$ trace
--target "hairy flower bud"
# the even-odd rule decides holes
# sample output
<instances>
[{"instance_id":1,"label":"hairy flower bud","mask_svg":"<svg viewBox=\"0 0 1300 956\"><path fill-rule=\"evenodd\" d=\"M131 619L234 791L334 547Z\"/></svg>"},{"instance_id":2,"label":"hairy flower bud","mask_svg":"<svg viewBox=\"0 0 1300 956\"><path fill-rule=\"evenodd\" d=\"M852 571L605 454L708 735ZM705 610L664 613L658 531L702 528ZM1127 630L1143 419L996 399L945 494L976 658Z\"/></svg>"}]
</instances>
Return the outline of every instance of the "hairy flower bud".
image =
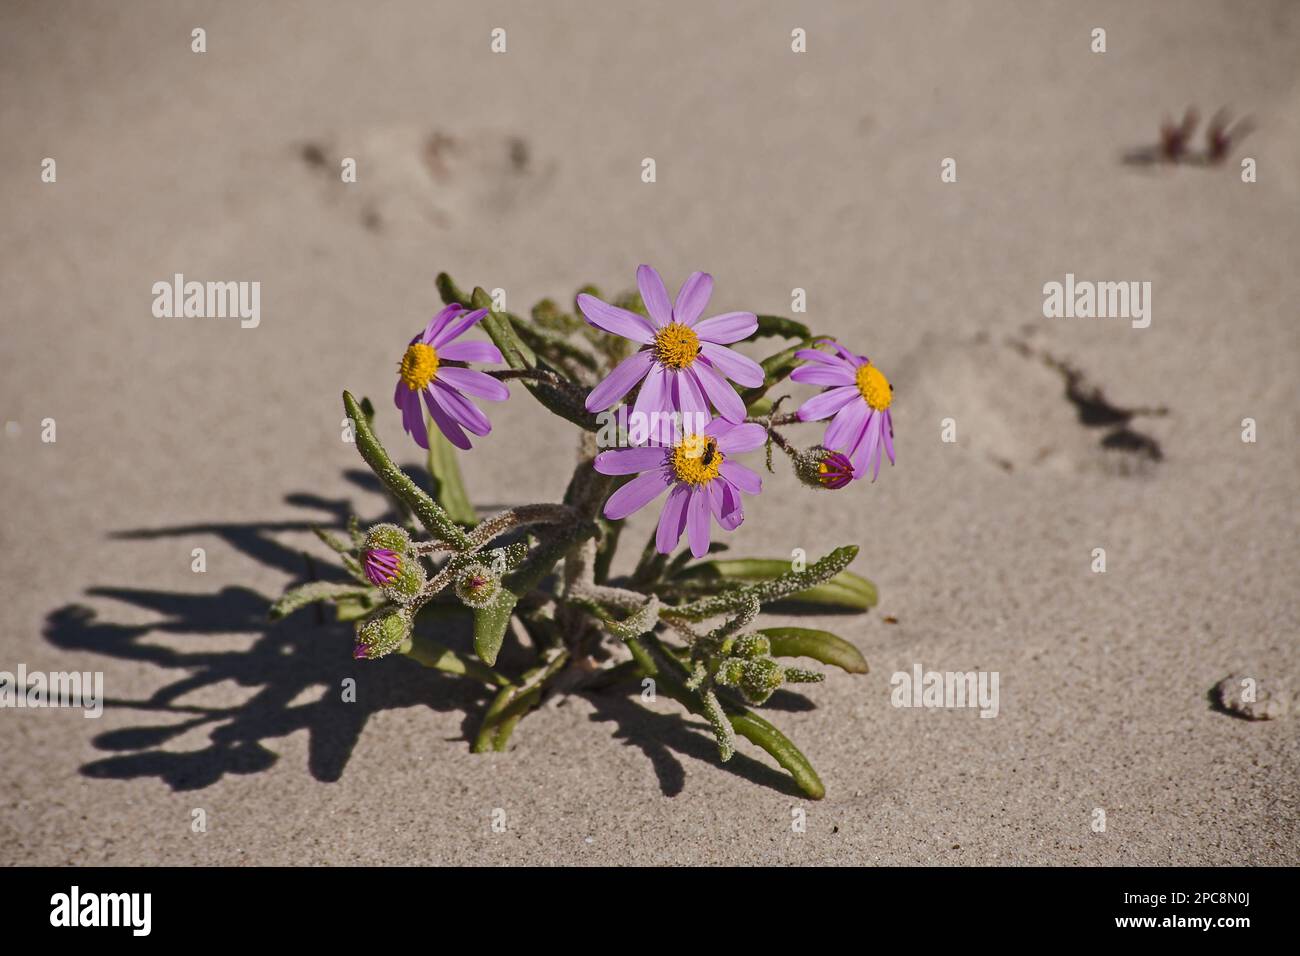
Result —
<instances>
[{"instance_id":1,"label":"hairy flower bud","mask_svg":"<svg viewBox=\"0 0 1300 956\"><path fill-rule=\"evenodd\" d=\"M383 587L383 593L391 601L398 604L405 604L418 595L426 582L426 575L423 567L416 556L409 554L400 558L396 575L386 582Z\"/></svg>"},{"instance_id":2,"label":"hairy flower bud","mask_svg":"<svg viewBox=\"0 0 1300 956\"><path fill-rule=\"evenodd\" d=\"M389 523L382 523L371 527L367 532L364 546L366 550L386 550L391 551L400 556L405 555L411 544L408 533L399 526Z\"/></svg>"},{"instance_id":3,"label":"hairy flower bud","mask_svg":"<svg viewBox=\"0 0 1300 956\"><path fill-rule=\"evenodd\" d=\"M771 651L770 641L763 635L755 633L749 633L738 636L732 645L731 654L737 657L750 659L768 656Z\"/></svg>"},{"instance_id":4,"label":"hairy flower bud","mask_svg":"<svg viewBox=\"0 0 1300 956\"><path fill-rule=\"evenodd\" d=\"M466 606L476 609L484 608L491 603L496 596L501 585L500 580L484 565L475 563L467 567L456 580L454 589L457 596Z\"/></svg>"},{"instance_id":5,"label":"hairy flower bud","mask_svg":"<svg viewBox=\"0 0 1300 956\"><path fill-rule=\"evenodd\" d=\"M739 682L739 686L747 701L754 704L763 704L784 681L784 674L777 662L768 656L746 661L743 666L743 674Z\"/></svg>"},{"instance_id":6,"label":"hairy flower bud","mask_svg":"<svg viewBox=\"0 0 1300 956\"><path fill-rule=\"evenodd\" d=\"M382 657L395 651L410 635L413 622L410 610L404 607L385 609L359 622L357 626L357 638L354 650L354 659L374 659Z\"/></svg>"},{"instance_id":7,"label":"hairy flower bud","mask_svg":"<svg viewBox=\"0 0 1300 956\"><path fill-rule=\"evenodd\" d=\"M849 458L841 452L830 450L820 446L814 448L800 451L794 455L795 473L803 483L812 487L831 490L837 490L844 487L853 480L853 466Z\"/></svg>"},{"instance_id":8,"label":"hairy flower bud","mask_svg":"<svg viewBox=\"0 0 1300 956\"><path fill-rule=\"evenodd\" d=\"M714 676L715 681L721 686L737 686L743 678L745 661L739 658L725 658L720 663Z\"/></svg>"}]
</instances>

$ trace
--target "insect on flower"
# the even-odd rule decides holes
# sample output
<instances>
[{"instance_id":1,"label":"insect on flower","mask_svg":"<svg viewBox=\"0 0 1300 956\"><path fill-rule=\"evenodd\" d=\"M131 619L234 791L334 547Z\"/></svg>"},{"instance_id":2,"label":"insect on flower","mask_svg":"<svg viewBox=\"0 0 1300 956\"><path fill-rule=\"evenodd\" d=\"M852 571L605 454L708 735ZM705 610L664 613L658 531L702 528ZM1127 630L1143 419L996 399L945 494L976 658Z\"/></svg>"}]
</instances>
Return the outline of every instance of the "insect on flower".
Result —
<instances>
[{"instance_id":1,"label":"insect on flower","mask_svg":"<svg viewBox=\"0 0 1300 956\"><path fill-rule=\"evenodd\" d=\"M674 445L654 443L635 448L606 451L595 458L594 469L605 475L638 475L611 495L604 507L604 516L612 521L627 517L669 490L656 532L656 549L663 554L672 553L685 530L692 554L698 558L707 553L710 541L711 516L724 530L733 530L743 522L744 516L740 493L757 494L762 490L759 474L729 456L760 448L767 438L762 425L751 423L736 425L714 418L701 433L687 435Z\"/></svg>"}]
</instances>

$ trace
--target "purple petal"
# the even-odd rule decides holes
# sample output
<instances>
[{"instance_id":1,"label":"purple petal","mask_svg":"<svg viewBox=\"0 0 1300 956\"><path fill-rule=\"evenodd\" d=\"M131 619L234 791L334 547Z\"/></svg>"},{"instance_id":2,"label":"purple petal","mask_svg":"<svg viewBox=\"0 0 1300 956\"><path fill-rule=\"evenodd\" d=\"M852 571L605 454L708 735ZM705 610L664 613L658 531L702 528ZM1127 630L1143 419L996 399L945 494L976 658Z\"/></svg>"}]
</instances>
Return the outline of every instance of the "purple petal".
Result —
<instances>
[{"instance_id":1,"label":"purple petal","mask_svg":"<svg viewBox=\"0 0 1300 956\"><path fill-rule=\"evenodd\" d=\"M632 414L637 416L635 430L640 434L663 443L665 438L660 428L652 429L657 433L651 436L652 426L656 420L652 417L653 413L671 411L671 407L666 378L666 369L657 363L653 363L643 382L632 410Z\"/></svg>"},{"instance_id":2,"label":"purple petal","mask_svg":"<svg viewBox=\"0 0 1300 956\"><path fill-rule=\"evenodd\" d=\"M744 420L746 412L744 403L734 389L715 369L703 362L698 362L693 365L692 370L707 396L722 417L728 421L738 423Z\"/></svg>"},{"instance_id":3,"label":"purple petal","mask_svg":"<svg viewBox=\"0 0 1300 956\"><path fill-rule=\"evenodd\" d=\"M711 295L713 281L710 274L696 271L690 275L679 290L672 314L673 320L687 326L692 326L702 313Z\"/></svg>"},{"instance_id":4,"label":"purple petal","mask_svg":"<svg viewBox=\"0 0 1300 956\"><path fill-rule=\"evenodd\" d=\"M432 414L435 407L447 414L451 419L464 429L481 436L488 434L491 430L491 425L486 416L463 396L450 387L435 381L424 391L425 403Z\"/></svg>"},{"instance_id":5,"label":"purple petal","mask_svg":"<svg viewBox=\"0 0 1300 956\"><path fill-rule=\"evenodd\" d=\"M802 349L795 352L795 357L803 360L817 362L838 367L856 368L853 364L835 355L831 355L819 349Z\"/></svg>"},{"instance_id":6,"label":"purple petal","mask_svg":"<svg viewBox=\"0 0 1300 956\"><path fill-rule=\"evenodd\" d=\"M406 393L399 403L402 413L404 430L412 436L418 446L427 450L429 446L426 427L418 393L407 388L403 382Z\"/></svg>"},{"instance_id":7,"label":"purple petal","mask_svg":"<svg viewBox=\"0 0 1300 956\"><path fill-rule=\"evenodd\" d=\"M611 520L619 520L637 511L652 501L665 491L673 482L661 469L643 473L625 484L612 494L605 504L603 512L605 517Z\"/></svg>"},{"instance_id":8,"label":"purple petal","mask_svg":"<svg viewBox=\"0 0 1300 956\"><path fill-rule=\"evenodd\" d=\"M707 490L698 486L690 489L686 517L688 542L693 556L699 558L708 553L711 529L709 495Z\"/></svg>"},{"instance_id":9,"label":"purple petal","mask_svg":"<svg viewBox=\"0 0 1300 956\"><path fill-rule=\"evenodd\" d=\"M719 450L726 454L736 454L750 451L762 446L766 442L767 436L766 428L757 423L742 423L723 430L719 427L714 436L717 440Z\"/></svg>"},{"instance_id":10,"label":"purple petal","mask_svg":"<svg viewBox=\"0 0 1300 956\"><path fill-rule=\"evenodd\" d=\"M447 306L435 315L428 324L422 335L418 335L412 341L420 340L425 344L429 344L435 336L445 328L450 321L464 311L463 307L458 304L452 304Z\"/></svg>"},{"instance_id":11,"label":"purple petal","mask_svg":"<svg viewBox=\"0 0 1300 956\"><path fill-rule=\"evenodd\" d=\"M793 370L790 377L794 381L809 384L828 386L853 386L856 380L854 372L843 366L832 366L816 364L801 365Z\"/></svg>"},{"instance_id":12,"label":"purple petal","mask_svg":"<svg viewBox=\"0 0 1300 956\"><path fill-rule=\"evenodd\" d=\"M822 443L826 448L848 451L858 446L870 409L864 400L860 402L851 402L841 409L827 428Z\"/></svg>"},{"instance_id":13,"label":"purple petal","mask_svg":"<svg viewBox=\"0 0 1300 956\"><path fill-rule=\"evenodd\" d=\"M725 346L710 342L703 342L701 346L701 354L722 374L743 387L756 387L762 384L764 380L763 370L756 362Z\"/></svg>"},{"instance_id":14,"label":"purple petal","mask_svg":"<svg viewBox=\"0 0 1300 956\"><path fill-rule=\"evenodd\" d=\"M437 373L437 379L454 388L474 396L493 401L502 401L509 398L509 391L504 384L491 376L473 369L452 367L440 367Z\"/></svg>"},{"instance_id":15,"label":"purple petal","mask_svg":"<svg viewBox=\"0 0 1300 956\"><path fill-rule=\"evenodd\" d=\"M671 323L673 317L671 304L662 277L653 267L643 264L638 267L637 274L638 287L644 304L655 325L661 328Z\"/></svg>"},{"instance_id":16,"label":"purple petal","mask_svg":"<svg viewBox=\"0 0 1300 956\"><path fill-rule=\"evenodd\" d=\"M454 361L493 363L502 363L504 359L496 346L491 343L471 340L450 343L438 349L438 358Z\"/></svg>"},{"instance_id":17,"label":"purple petal","mask_svg":"<svg viewBox=\"0 0 1300 956\"><path fill-rule=\"evenodd\" d=\"M685 527L686 517L686 507L690 493L687 485L678 483L669 494L659 520L656 533L656 548L659 553L669 554L675 549Z\"/></svg>"},{"instance_id":18,"label":"purple petal","mask_svg":"<svg viewBox=\"0 0 1300 956\"><path fill-rule=\"evenodd\" d=\"M723 530L732 531L743 522L743 509L739 492L733 484L726 480L714 480L709 487L711 512Z\"/></svg>"},{"instance_id":19,"label":"purple petal","mask_svg":"<svg viewBox=\"0 0 1300 956\"><path fill-rule=\"evenodd\" d=\"M869 362L868 357L854 354L835 341L829 340L822 340L830 345L844 361L855 368Z\"/></svg>"},{"instance_id":20,"label":"purple petal","mask_svg":"<svg viewBox=\"0 0 1300 956\"><path fill-rule=\"evenodd\" d=\"M434 335L428 344L436 348L450 343L487 316L487 309L479 309L462 316Z\"/></svg>"},{"instance_id":21,"label":"purple petal","mask_svg":"<svg viewBox=\"0 0 1300 956\"><path fill-rule=\"evenodd\" d=\"M641 350L624 360L600 383L589 393L585 404L588 411L594 412L603 410L621 399L644 377L651 366L653 354L650 350Z\"/></svg>"},{"instance_id":22,"label":"purple petal","mask_svg":"<svg viewBox=\"0 0 1300 956\"><path fill-rule=\"evenodd\" d=\"M666 453L664 449L655 447L641 447L605 451L595 457L593 464L596 471L606 475L616 475L633 474L660 468L665 462Z\"/></svg>"},{"instance_id":23,"label":"purple petal","mask_svg":"<svg viewBox=\"0 0 1300 956\"><path fill-rule=\"evenodd\" d=\"M702 416L708 417L709 405L702 388L692 369L688 368L679 370L668 370L670 403L673 410L685 416ZM688 425L696 419L693 418L686 419Z\"/></svg>"},{"instance_id":24,"label":"purple petal","mask_svg":"<svg viewBox=\"0 0 1300 956\"><path fill-rule=\"evenodd\" d=\"M723 314L704 320L694 327L701 341L725 345L745 339L757 329L757 318L755 314L747 312L734 312Z\"/></svg>"},{"instance_id":25,"label":"purple petal","mask_svg":"<svg viewBox=\"0 0 1300 956\"><path fill-rule=\"evenodd\" d=\"M893 442L892 413L887 409L883 414L884 420L882 430L882 434L885 450L887 453L892 466L895 462Z\"/></svg>"},{"instance_id":26,"label":"purple petal","mask_svg":"<svg viewBox=\"0 0 1300 956\"><path fill-rule=\"evenodd\" d=\"M865 475L879 443L881 416L872 414L869 418L864 429L862 438L857 447L850 455L854 465L854 479L860 479Z\"/></svg>"},{"instance_id":27,"label":"purple petal","mask_svg":"<svg viewBox=\"0 0 1300 956\"><path fill-rule=\"evenodd\" d=\"M606 303L587 294L582 294L577 297L577 303L588 323L603 330L632 340L642 344L650 344L654 337L654 330L649 321L643 317L624 309Z\"/></svg>"},{"instance_id":28,"label":"purple petal","mask_svg":"<svg viewBox=\"0 0 1300 956\"><path fill-rule=\"evenodd\" d=\"M429 392L424 392L424 404L429 407L429 414L433 416L433 424L437 425L438 431L443 433L451 443L460 449L467 451L473 447L469 442L469 437L460 427L433 399ZM424 416L417 412L416 417L420 419L420 428L424 427ZM420 447L429 447L427 444Z\"/></svg>"},{"instance_id":29,"label":"purple petal","mask_svg":"<svg viewBox=\"0 0 1300 956\"><path fill-rule=\"evenodd\" d=\"M742 491L754 495L761 493L762 482L760 477L756 472L739 462L728 459L723 461L720 467L720 474Z\"/></svg>"},{"instance_id":30,"label":"purple petal","mask_svg":"<svg viewBox=\"0 0 1300 956\"><path fill-rule=\"evenodd\" d=\"M835 414L855 399L860 399L860 395L855 386L842 386L829 389L812 397L803 403L798 410L798 416L801 421L812 421L826 418Z\"/></svg>"}]
</instances>

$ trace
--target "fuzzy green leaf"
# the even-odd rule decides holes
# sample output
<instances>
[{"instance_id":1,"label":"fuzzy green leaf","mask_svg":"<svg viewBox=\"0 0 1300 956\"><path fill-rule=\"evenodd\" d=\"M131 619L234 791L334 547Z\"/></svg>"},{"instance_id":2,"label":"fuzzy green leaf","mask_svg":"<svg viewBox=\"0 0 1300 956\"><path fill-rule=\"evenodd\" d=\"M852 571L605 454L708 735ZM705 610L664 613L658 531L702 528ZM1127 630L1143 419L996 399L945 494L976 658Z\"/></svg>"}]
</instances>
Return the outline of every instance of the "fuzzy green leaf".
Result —
<instances>
[{"instance_id":1,"label":"fuzzy green leaf","mask_svg":"<svg viewBox=\"0 0 1300 956\"><path fill-rule=\"evenodd\" d=\"M723 708L734 731L764 750L789 772L803 792L812 799L821 799L825 793L824 785L809 761L789 739L771 724L746 708L729 702L723 702ZM646 675L655 678L659 689L695 713L706 716L704 702L684 685L687 673L684 667L672 657L653 634L627 641L634 658Z\"/></svg>"},{"instance_id":2,"label":"fuzzy green leaf","mask_svg":"<svg viewBox=\"0 0 1300 956\"><path fill-rule=\"evenodd\" d=\"M767 337L779 337L805 340L810 339L812 334L807 325L786 317L770 315L757 315L758 327L752 338Z\"/></svg>"},{"instance_id":3,"label":"fuzzy green leaf","mask_svg":"<svg viewBox=\"0 0 1300 956\"><path fill-rule=\"evenodd\" d=\"M308 583L289 590L270 607L269 616L271 620L280 620L297 610L310 604L322 601L336 601L340 599L361 597L373 590L346 583L317 581Z\"/></svg>"},{"instance_id":4,"label":"fuzzy green leaf","mask_svg":"<svg viewBox=\"0 0 1300 956\"><path fill-rule=\"evenodd\" d=\"M466 676L493 686L504 687L512 685L509 679L479 661L444 646L424 635L417 632L411 639L410 646L402 651L404 655L424 666L458 676Z\"/></svg>"},{"instance_id":5,"label":"fuzzy green leaf","mask_svg":"<svg viewBox=\"0 0 1300 956\"><path fill-rule=\"evenodd\" d=\"M874 585L864 578L844 570L858 552L857 546L846 546L835 550L800 572L791 570L789 562L781 559L737 559L704 561L686 568L675 580L686 585L685 591L695 588L706 592L722 588L734 587L735 582L757 582L671 609L672 614L690 619L698 619L740 608L750 594L765 605L780 600L860 611L875 605L877 597Z\"/></svg>"},{"instance_id":6,"label":"fuzzy green leaf","mask_svg":"<svg viewBox=\"0 0 1300 956\"><path fill-rule=\"evenodd\" d=\"M525 369L537 367L537 358L533 350L519 338L508 316L494 310L491 298L486 291L476 287L471 295L469 304L475 309L485 309L487 314L480 324L500 350L508 365L515 369Z\"/></svg>"},{"instance_id":7,"label":"fuzzy green leaf","mask_svg":"<svg viewBox=\"0 0 1300 956\"><path fill-rule=\"evenodd\" d=\"M367 616L383 602L382 595L376 590L372 589L357 596L340 598L336 602L336 620L342 623L353 622Z\"/></svg>"},{"instance_id":8,"label":"fuzzy green leaf","mask_svg":"<svg viewBox=\"0 0 1300 956\"><path fill-rule=\"evenodd\" d=\"M496 596L487 606L474 611L474 621L473 634L475 651L480 659L489 666L494 665L502 645L517 598L508 588L502 587Z\"/></svg>"},{"instance_id":9,"label":"fuzzy green leaf","mask_svg":"<svg viewBox=\"0 0 1300 956\"><path fill-rule=\"evenodd\" d=\"M485 715L483 723L472 747L473 752L479 753L491 751L504 752L515 727L527 712L538 705L548 682L562 670L569 658L568 651L558 650L553 652L546 663L530 670L525 675L522 685L512 685L504 688L497 694Z\"/></svg>"},{"instance_id":10,"label":"fuzzy green leaf","mask_svg":"<svg viewBox=\"0 0 1300 956\"><path fill-rule=\"evenodd\" d=\"M756 632L767 637L770 643L772 657L807 657L823 663L839 667L848 673L868 673L868 664L858 649L847 641L827 631L797 627L764 628Z\"/></svg>"},{"instance_id":11,"label":"fuzzy green leaf","mask_svg":"<svg viewBox=\"0 0 1300 956\"><path fill-rule=\"evenodd\" d=\"M393 462L378 440L353 396L345 390L343 397L346 414L353 420L357 447L363 458L387 488L400 500L408 506L429 532L459 550L468 547L468 538L465 532L452 521L445 511Z\"/></svg>"}]
</instances>

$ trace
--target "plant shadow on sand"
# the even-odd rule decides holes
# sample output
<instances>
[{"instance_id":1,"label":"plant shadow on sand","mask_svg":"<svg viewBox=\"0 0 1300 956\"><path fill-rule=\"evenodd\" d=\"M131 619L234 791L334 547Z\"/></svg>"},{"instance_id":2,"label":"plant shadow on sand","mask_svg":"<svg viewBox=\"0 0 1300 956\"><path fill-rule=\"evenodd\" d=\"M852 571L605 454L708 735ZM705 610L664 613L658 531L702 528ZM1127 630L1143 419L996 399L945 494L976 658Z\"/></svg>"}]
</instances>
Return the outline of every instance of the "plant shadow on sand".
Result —
<instances>
[{"instance_id":1,"label":"plant shadow on sand","mask_svg":"<svg viewBox=\"0 0 1300 956\"><path fill-rule=\"evenodd\" d=\"M309 735L308 771L320 782L339 780L370 716L384 710L424 705L441 712L464 711L460 742L471 741L491 697L485 686L430 670L398 655L370 662L352 660L353 628L317 605L274 623L267 614L272 598L245 587L229 586L217 592L181 592L102 586L87 590L88 597L114 599L160 616L148 624L113 623L82 603L54 609L48 616L43 634L52 645L64 650L101 655L177 673L176 678L144 699L105 698L105 710L134 710L152 716L143 724L98 733L91 744L110 755L82 765L80 773L95 780L155 777L177 791L204 789L228 774L249 774L269 770L279 757L265 742L305 729ZM641 749L653 763L663 795L674 796L684 788L685 772L679 754L718 764L716 746L707 724L682 711L657 713L641 707L625 687L579 693L595 709L591 720L616 724L615 736ZM317 562L309 554L278 541L277 535L308 532L314 527L342 530L353 510L350 501L299 493L286 496L287 504L314 512L312 518L264 523L210 523L115 532L112 537L129 541L214 536L265 566L286 572L299 584L317 577ZM791 778L776 768L739 753L724 767L742 777L786 793L799 793ZM254 692L243 704L222 707L187 703L185 698L228 681ZM210 727L208 746L195 750L169 749L171 740L202 727ZM768 703L772 710L808 710L813 706L805 697L783 690ZM203 638L252 636L252 646L241 650L209 650ZM347 478L365 492L382 495L380 484L368 471L349 470ZM353 703L342 700L343 679L363 677ZM468 628L445 643L469 649ZM516 747L529 746L526 720ZM502 653L502 663L509 666L510 641ZM418 482L428 477L411 468Z\"/></svg>"}]
</instances>

